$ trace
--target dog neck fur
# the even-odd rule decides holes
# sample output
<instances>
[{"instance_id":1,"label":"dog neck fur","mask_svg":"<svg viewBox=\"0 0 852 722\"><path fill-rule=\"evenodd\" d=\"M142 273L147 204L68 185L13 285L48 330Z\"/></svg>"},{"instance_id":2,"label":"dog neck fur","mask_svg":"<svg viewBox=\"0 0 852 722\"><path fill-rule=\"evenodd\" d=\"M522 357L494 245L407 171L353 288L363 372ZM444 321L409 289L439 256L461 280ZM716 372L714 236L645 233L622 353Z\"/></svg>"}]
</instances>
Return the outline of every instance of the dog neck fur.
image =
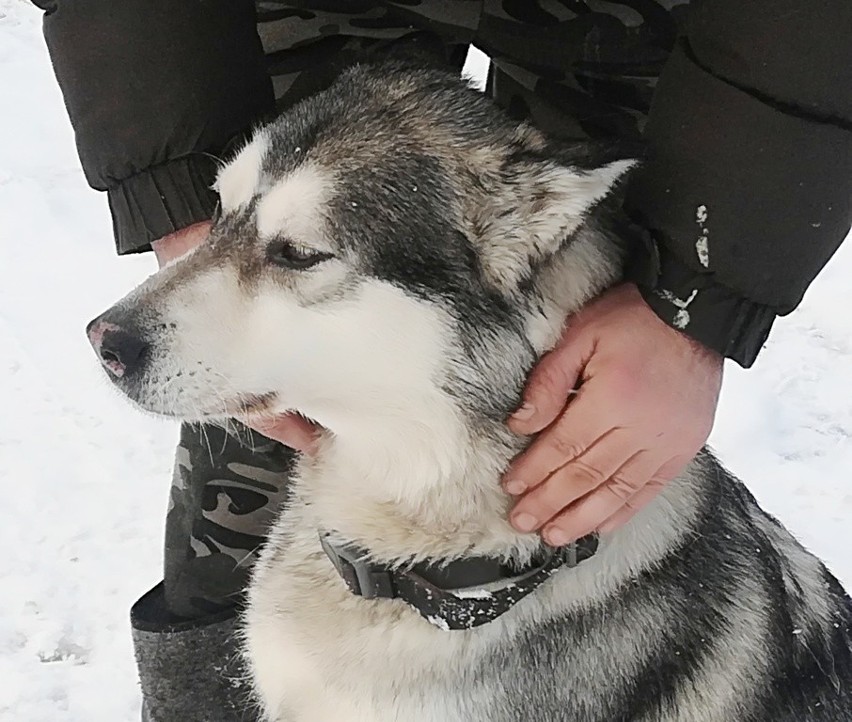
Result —
<instances>
[{"instance_id":1,"label":"dog neck fur","mask_svg":"<svg viewBox=\"0 0 852 722\"><path fill-rule=\"evenodd\" d=\"M486 151L468 153L476 169L453 168L459 179L471 171L481 192L471 194L470 206L457 209L460 224L477 246L485 278L519 310L523 338L479 340L478 352L452 363L460 348L440 348L440 342L458 332L452 309L430 306L423 324L432 354L407 349L406 356L436 355L451 361L421 374L410 374L415 382L399 386L399 398L388 398L387 387L378 393L375 404L365 406L363 388L351 414L340 400L346 384L327 390L328 402L312 397L296 408L328 427L315 458L301 461L295 491L313 527L337 532L342 540L357 543L385 562L481 554L523 557L540 544L539 536L518 534L507 522L510 501L498 482L510 461L529 441L510 434L504 421L520 400L523 384L536 359L558 341L566 317L619 278L621 263L620 244L599 227L589 209L609 194L613 185L635 162L616 161L588 172L521 159L508 164ZM261 137L220 178L219 191L230 206L245 206L246 198L228 189L259 182L244 177L265 154L266 139ZM502 407L487 409L467 400L466 389L477 385L500 389ZM533 150L543 140L527 126L518 130L520 142ZM404 300L388 298L381 307L405 307ZM432 335L427 328L435 324L442 328ZM372 293L391 293L373 286ZM450 165L457 154L447 153ZM412 305L427 306L421 299Z\"/></svg>"},{"instance_id":2,"label":"dog neck fur","mask_svg":"<svg viewBox=\"0 0 852 722\"><path fill-rule=\"evenodd\" d=\"M380 415L338 415L327 422L333 431L322 438L319 455L302 461L297 490L317 528L335 530L342 540L358 543L384 562L474 554L526 557L541 543L537 535L519 534L506 522L510 501L499 482L510 460L529 443L508 431L504 421L513 408L508 406L498 418L482 410L464 408L437 383L419 391L409 389L401 407L382 402ZM564 318L617 279L621 252L616 244L601 248L599 231L580 231L570 244L540 268L531 290L525 295L525 341L535 351L531 357L508 360L519 364L517 379L524 380L533 360L557 343ZM571 284L564 283L567 268L589 268L589 276L579 279L574 269ZM491 350L493 357L510 352L510 344ZM511 396L520 398L520 383Z\"/></svg>"}]
</instances>

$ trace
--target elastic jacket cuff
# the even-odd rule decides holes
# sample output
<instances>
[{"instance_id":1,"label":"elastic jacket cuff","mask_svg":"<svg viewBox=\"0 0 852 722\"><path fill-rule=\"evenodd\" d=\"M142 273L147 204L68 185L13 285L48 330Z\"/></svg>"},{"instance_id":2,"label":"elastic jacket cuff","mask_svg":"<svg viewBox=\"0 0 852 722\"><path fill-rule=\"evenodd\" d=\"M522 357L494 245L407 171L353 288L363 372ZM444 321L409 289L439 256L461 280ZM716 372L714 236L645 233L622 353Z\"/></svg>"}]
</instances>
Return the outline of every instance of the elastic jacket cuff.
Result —
<instances>
[{"instance_id":1,"label":"elastic jacket cuff","mask_svg":"<svg viewBox=\"0 0 852 722\"><path fill-rule=\"evenodd\" d=\"M116 249L120 255L151 250L151 242L194 224L211 218L218 199L212 187L218 168L216 159L203 154L193 154L155 166L123 180L117 185L108 189L109 206L112 214Z\"/></svg>"},{"instance_id":2,"label":"elastic jacket cuff","mask_svg":"<svg viewBox=\"0 0 852 722\"><path fill-rule=\"evenodd\" d=\"M696 272L667 250L658 246L648 234L644 251L636 254L628 266L627 279L635 283L649 306L663 321L709 348L747 368L752 366L765 343L777 314L770 308L741 297L731 289L714 281L713 274Z\"/></svg>"},{"instance_id":3,"label":"elastic jacket cuff","mask_svg":"<svg viewBox=\"0 0 852 722\"><path fill-rule=\"evenodd\" d=\"M693 273L713 272L718 283L783 315L796 308L808 286L846 236L852 221L852 132L831 122L822 122L755 96L713 75L695 62L684 43L679 43L661 76L645 133L649 146L648 158L628 180L627 208L644 216L644 223L679 259L693 267Z\"/></svg>"}]
</instances>

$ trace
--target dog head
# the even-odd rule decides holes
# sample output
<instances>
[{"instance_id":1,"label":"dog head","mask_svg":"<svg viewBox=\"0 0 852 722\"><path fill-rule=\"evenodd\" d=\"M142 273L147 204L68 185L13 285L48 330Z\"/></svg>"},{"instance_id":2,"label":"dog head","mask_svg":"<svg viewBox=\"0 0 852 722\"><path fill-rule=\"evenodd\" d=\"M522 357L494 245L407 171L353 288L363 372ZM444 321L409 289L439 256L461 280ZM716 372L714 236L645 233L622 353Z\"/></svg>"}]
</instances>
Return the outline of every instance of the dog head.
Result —
<instances>
[{"instance_id":1,"label":"dog head","mask_svg":"<svg viewBox=\"0 0 852 722\"><path fill-rule=\"evenodd\" d=\"M191 420L226 418L242 412L297 410L333 429L374 418L395 419L440 406L501 416L516 402L526 374L538 354L554 342L565 315L615 277L618 255L592 229L597 208L634 162L608 150L554 144L532 127L511 121L486 98L444 73L389 64L351 68L328 90L305 101L259 132L217 176L221 207L207 242L161 271L89 325L89 335L111 379L146 410Z\"/></svg>"}]
</instances>

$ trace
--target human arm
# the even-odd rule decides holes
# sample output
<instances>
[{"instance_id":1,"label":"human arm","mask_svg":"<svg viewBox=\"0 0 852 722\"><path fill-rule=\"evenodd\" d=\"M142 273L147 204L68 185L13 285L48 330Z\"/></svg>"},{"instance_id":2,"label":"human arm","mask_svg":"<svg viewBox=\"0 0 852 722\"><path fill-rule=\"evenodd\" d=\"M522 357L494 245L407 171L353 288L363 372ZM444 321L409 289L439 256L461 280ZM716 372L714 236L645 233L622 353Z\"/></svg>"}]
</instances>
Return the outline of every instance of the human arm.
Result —
<instances>
[{"instance_id":1,"label":"human arm","mask_svg":"<svg viewBox=\"0 0 852 722\"><path fill-rule=\"evenodd\" d=\"M807 287L846 236L852 223L852 45L847 39L852 27L852 5L842 0L819 0L812 2L765 0L705 0L693 3L685 36L680 39L662 73L645 133L650 158L631 180L627 205L651 231L653 242L636 273L645 299L663 319L709 347L747 367L753 363L776 316L788 313L798 305Z\"/></svg>"},{"instance_id":2,"label":"human arm","mask_svg":"<svg viewBox=\"0 0 852 722\"><path fill-rule=\"evenodd\" d=\"M685 466L710 434L721 378L721 355L750 367L764 343L775 317L790 312L849 230L852 214L852 46L848 43L852 6L831 0L818 3L710 0L694 2L689 25L664 70L646 130L650 158L630 183L629 208L652 231L647 247L631 270L642 291L625 286L604 296L570 322L561 343L534 371L525 394L529 407L509 423L519 433L542 432L529 451L516 460L504 479L507 488L523 494L511 515L518 527L543 530L545 537L558 544L597 529L607 531L625 522Z\"/></svg>"},{"instance_id":3,"label":"human arm","mask_svg":"<svg viewBox=\"0 0 852 722\"><path fill-rule=\"evenodd\" d=\"M147 250L151 242L210 217L217 201L211 187L217 168L216 154L273 108L272 91L255 25L253 3L246 0L211 0L202 4L188 0L127 0L118 4L104 0L42 0L38 3L45 11L44 32L55 71L75 133L79 156L90 186L107 192L119 254Z\"/></svg>"}]
</instances>

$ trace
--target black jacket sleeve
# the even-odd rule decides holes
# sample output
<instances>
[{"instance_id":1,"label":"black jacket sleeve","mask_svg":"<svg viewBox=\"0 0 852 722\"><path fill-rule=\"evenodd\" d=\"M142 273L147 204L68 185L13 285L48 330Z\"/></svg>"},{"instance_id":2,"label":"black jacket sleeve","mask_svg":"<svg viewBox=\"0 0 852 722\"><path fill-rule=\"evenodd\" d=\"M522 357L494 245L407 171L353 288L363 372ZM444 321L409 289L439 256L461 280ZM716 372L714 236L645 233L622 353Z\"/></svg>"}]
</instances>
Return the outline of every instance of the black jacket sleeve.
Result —
<instances>
[{"instance_id":1,"label":"black jacket sleeve","mask_svg":"<svg viewBox=\"0 0 852 722\"><path fill-rule=\"evenodd\" d=\"M662 318L712 348L746 366L752 365L776 317L795 309L808 286L845 237L852 223L852 30L852 2L844 0L693 0L689 25L661 75L646 131L651 157L630 183L628 205L652 232L650 260L639 275L646 299Z\"/></svg>"},{"instance_id":2,"label":"black jacket sleeve","mask_svg":"<svg viewBox=\"0 0 852 722\"><path fill-rule=\"evenodd\" d=\"M210 188L216 172L215 155L274 106L272 90L256 28L254 3L248 0L43 0L37 4L45 10L44 31L56 75L74 128L78 151L88 182L96 189L107 191L119 253L147 250L151 241L211 216L217 198Z\"/></svg>"}]
</instances>

